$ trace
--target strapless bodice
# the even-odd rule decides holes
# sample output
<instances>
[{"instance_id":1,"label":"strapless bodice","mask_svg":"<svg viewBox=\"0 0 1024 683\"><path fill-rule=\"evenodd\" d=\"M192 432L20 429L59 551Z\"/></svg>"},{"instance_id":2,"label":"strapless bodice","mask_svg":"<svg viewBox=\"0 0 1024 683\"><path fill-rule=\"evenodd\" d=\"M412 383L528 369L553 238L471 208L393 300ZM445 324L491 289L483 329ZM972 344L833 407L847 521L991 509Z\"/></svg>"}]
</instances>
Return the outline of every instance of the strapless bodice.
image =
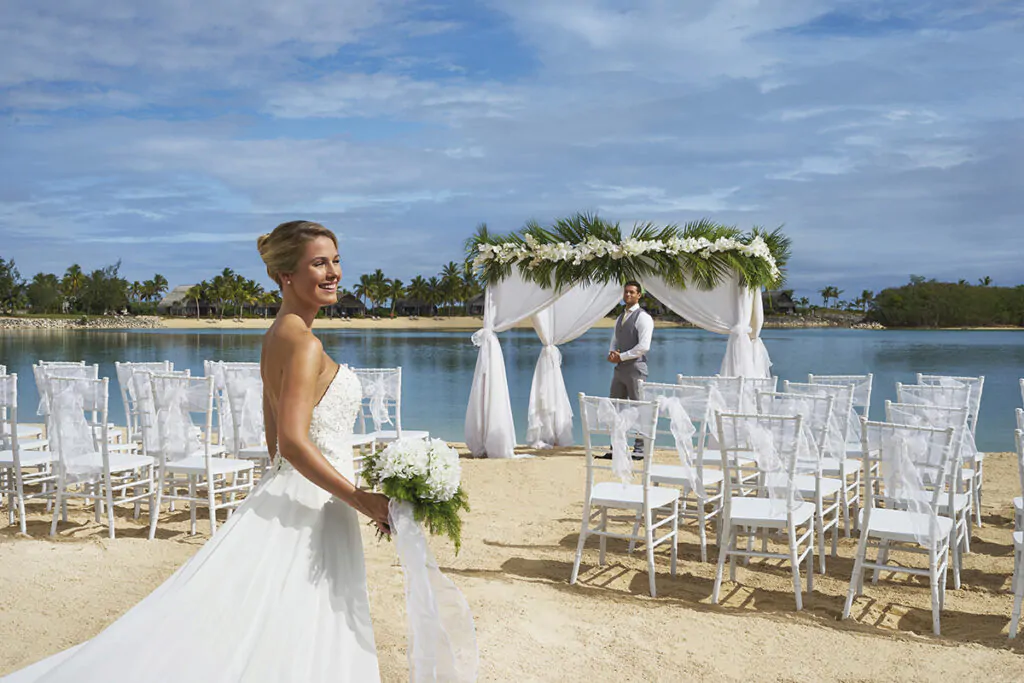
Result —
<instances>
[{"instance_id":1,"label":"strapless bodice","mask_svg":"<svg viewBox=\"0 0 1024 683\"><path fill-rule=\"evenodd\" d=\"M354 477L351 442L356 417L360 408L362 397L361 385L357 376L346 365L341 365L318 404L313 408L309 432L309 436L325 457L339 472L350 479ZM278 458L278 469L291 468L290 464L282 458Z\"/></svg>"}]
</instances>

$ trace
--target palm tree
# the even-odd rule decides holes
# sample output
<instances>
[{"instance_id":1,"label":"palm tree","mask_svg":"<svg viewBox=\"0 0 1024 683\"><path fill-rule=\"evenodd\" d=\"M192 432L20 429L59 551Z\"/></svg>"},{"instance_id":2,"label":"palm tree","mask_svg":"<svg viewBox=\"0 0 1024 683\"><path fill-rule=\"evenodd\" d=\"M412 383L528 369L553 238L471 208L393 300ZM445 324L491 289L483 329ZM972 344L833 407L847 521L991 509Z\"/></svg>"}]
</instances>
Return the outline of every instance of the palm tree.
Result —
<instances>
[{"instance_id":1,"label":"palm tree","mask_svg":"<svg viewBox=\"0 0 1024 683\"><path fill-rule=\"evenodd\" d=\"M263 307L264 318L268 318L268 313L269 307L279 303L280 299L279 291L275 290L263 291L258 298L258 305Z\"/></svg>"},{"instance_id":2,"label":"palm tree","mask_svg":"<svg viewBox=\"0 0 1024 683\"><path fill-rule=\"evenodd\" d=\"M200 302L204 297L208 284L204 281L194 285L187 290L186 297L195 301L196 305L197 320L200 318Z\"/></svg>"},{"instance_id":3,"label":"palm tree","mask_svg":"<svg viewBox=\"0 0 1024 683\"><path fill-rule=\"evenodd\" d=\"M365 307L367 304L368 300L371 300L374 285L372 276L369 273L360 275L358 284L354 287L354 295L361 299Z\"/></svg>"},{"instance_id":4,"label":"palm tree","mask_svg":"<svg viewBox=\"0 0 1024 683\"><path fill-rule=\"evenodd\" d=\"M77 303L83 287L85 283L85 276L80 266L76 263L67 268L61 282L61 289L65 297L70 298L72 302Z\"/></svg>"},{"instance_id":5,"label":"palm tree","mask_svg":"<svg viewBox=\"0 0 1024 683\"><path fill-rule=\"evenodd\" d=\"M169 283L161 274L156 273L151 281L153 288L153 296L157 299L162 299L164 294L169 290Z\"/></svg>"},{"instance_id":6,"label":"palm tree","mask_svg":"<svg viewBox=\"0 0 1024 683\"><path fill-rule=\"evenodd\" d=\"M134 281L127 286L127 294L130 302L134 303L138 303L141 301L143 292L143 285L138 281Z\"/></svg>"},{"instance_id":7,"label":"palm tree","mask_svg":"<svg viewBox=\"0 0 1024 683\"><path fill-rule=\"evenodd\" d=\"M830 299L838 299L843 292L843 291L834 286L827 286L818 292L822 296L825 308L828 308L828 303Z\"/></svg>"},{"instance_id":8,"label":"palm tree","mask_svg":"<svg viewBox=\"0 0 1024 683\"><path fill-rule=\"evenodd\" d=\"M391 304L390 317L394 318L395 316L397 301L405 295L405 288L401 280L397 279L390 280L386 292L387 298L390 298Z\"/></svg>"},{"instance_id":9,"label":"palm tree","mask_svg":"<svg viewBox=\"0 0 1024 683\"><path fill-rule=\"evenodd\" d=\"M235 272L230 268L225 268L221 273L215 276L209 284L208 293L209 298L216 302L220 319L223 319L224 307L225 302L233 300L235 295Z\"/></svg>"},{"instance_id":10,"label":"palm tree","mask_svg":"<svg viewBox=\"0 0 1024 683\"><path fill-rule=\"evenodd\" d=\"M419 304L430 304L431 292L429 283L424 277L417 275L411 281L407 289L407 295ZM418 315L423 314L418 305L417 312Z\"/></svg>"},{"instance_id":11,"label":"palm tree","mask_svg":"<svg viewBox=\"0 0 1024 683\"><path fill-rule=\"evenodd\" d=\"M863 306L863 311L866 313L868 309L868 305L873 301L874 297L874 293L870 290L863 290L861 294L860 300Z\"/></svg>"},{"instance_id":12,"label":"palm tree","mask_svg":"<svg viewBox=\"0 0 1024 683\"><path fill-rule=\"evenodd\" d=\"M462 283L462 274L457 262L451 261L443 267L441 274L442 290L444 294L444 302L448 304L448 312L449 318L452 314L452 304L459 296Z\"/></svg>"},{"instance_id":13,"label":"palm tree","mask_svg":"<svg viewBox=\"0 0 1024 683\"><path fill-rule=\"evenodd\" d=\"M240 318L243 306L253 306L259 303L264 292L263 288L256 281L238 276L236 287L236 300L239 305L239 309L238 313Z\"/></svg>"},{"instance_id":14,"label":"palm tree","mask_svg":"<svg viewBox=\"0 0 1024 683\"><path fill-rule=\"evenodd\" d=\"M443 300L443 287L438 277L432 276L427 283L429 294L426 302L432 306L432 314L436 314L440 312L439 307Z\"/></svg>"},{"instance_id":15,"label":"palm tree","mask_svg":"<svg viewBox=\"0 0 1024 683\"><path fill-rule=\"evenodd\" d=\"M979 285L986 287L992 285L992 278L989 276L985 276L979 279Z\"/></svg>"},{"instance_id":16,"label":"palm tree","mask_svg":"<svg viewBox=\"0 0 1024 683\"><path fill-rule=\"evenodd\" d=\"M368 290L366 294L371 303L371 315L378 304L386 300L388 287L390 282L381 269L377 268L372 274L368 276L369 286Z\"/></svg>"},{"instance_id":17,"label":"palm tree","mask_svg":"<svg viewBox=\"0 0 1024 683\"><path fill-rule=\"evenodd\" d=\"M463 314L468 316L468 306L469 302L483 291L474 268L471 261L466 260L463 265L462 284L461 288L463 308Z\"/></svg>"}]
</instances>

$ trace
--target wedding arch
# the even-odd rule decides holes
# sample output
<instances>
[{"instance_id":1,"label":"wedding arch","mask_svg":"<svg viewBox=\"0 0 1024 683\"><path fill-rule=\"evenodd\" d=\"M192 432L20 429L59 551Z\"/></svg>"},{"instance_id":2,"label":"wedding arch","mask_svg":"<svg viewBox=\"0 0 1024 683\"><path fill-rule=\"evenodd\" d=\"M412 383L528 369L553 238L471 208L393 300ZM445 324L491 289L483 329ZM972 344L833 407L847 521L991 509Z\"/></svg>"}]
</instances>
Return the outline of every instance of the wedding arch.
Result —
<instances>
[{"instance_id":1,"label":"wedding arch","mask_svg":"<svg viewBox=\"0 0 1024 683\"><path fill-rule=\"evenodd\" d=\"M778 228L771 232L756 228L748 233L703 219L680 227L637 224L625 239L618 224L607 223L595 215L578 214L543 227L533 221L519 231L504 235L493 234L482 225L466 247L485 285L483 325L471 338L479 350L466 416L465 443L474 456L513 457L516 439L503 354L497 334L529 318L543 346L535 369L529 401L527 442L535 448L572 445L572 408L561 371L561 353L557 347L579 337L620 303L622 282L635 280L667 307L701 328L729 336L720 374L727 376L769 376L770 358L759 336L764 318L760 290L779 286L789 254L789 241Z\"/></svg>"}]
</instances>

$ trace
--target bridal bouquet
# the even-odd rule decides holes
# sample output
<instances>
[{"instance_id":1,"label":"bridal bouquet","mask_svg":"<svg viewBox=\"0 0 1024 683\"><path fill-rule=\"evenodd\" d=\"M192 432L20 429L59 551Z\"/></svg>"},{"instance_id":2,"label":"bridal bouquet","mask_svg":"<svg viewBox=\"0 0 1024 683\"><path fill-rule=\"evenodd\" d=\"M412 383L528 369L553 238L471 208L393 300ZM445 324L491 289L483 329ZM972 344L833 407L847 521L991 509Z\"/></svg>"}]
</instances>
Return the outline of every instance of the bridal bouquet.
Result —
<instances>
[{"instance_id":1,"label":"bridal bouquet","mask_svg":"<svg viewBox=\"0 0 1024 683\"><path fill-rule=\"evenodd\" d=\"M419 439L401 438L377 451L366 459L362 474L369 484L393 500L410 504L416 521L424 524L433 535L448 535L458 552L461 546L461 522L460 511L469 509L467 497L460 484L461 469L457 452L441 439Z\"/></svg>"}]
</instances>

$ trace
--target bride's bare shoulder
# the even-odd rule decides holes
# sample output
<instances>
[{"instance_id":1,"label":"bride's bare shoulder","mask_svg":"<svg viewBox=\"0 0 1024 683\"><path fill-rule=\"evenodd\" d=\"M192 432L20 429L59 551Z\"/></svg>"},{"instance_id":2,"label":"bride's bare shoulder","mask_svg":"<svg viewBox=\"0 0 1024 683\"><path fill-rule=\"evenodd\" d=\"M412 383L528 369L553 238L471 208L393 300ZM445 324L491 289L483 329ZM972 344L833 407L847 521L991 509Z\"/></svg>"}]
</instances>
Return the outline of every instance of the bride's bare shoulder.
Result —
<instances>
[{"instance_id":1,"label":"bride's bare shoulder","mask_svg":"<svg viewBox=\"0 0 1024 683\"><path fill-rule=\"evenodd\" d=\"M277 319L268 330L263 340L262 359L263 364L279 367L283 366L288 359L294 359L298 357L309 357L323 355L323 348L321 342L312 332L301 318L295 315L286 315Z\"/></svg>"}]
</instances>

